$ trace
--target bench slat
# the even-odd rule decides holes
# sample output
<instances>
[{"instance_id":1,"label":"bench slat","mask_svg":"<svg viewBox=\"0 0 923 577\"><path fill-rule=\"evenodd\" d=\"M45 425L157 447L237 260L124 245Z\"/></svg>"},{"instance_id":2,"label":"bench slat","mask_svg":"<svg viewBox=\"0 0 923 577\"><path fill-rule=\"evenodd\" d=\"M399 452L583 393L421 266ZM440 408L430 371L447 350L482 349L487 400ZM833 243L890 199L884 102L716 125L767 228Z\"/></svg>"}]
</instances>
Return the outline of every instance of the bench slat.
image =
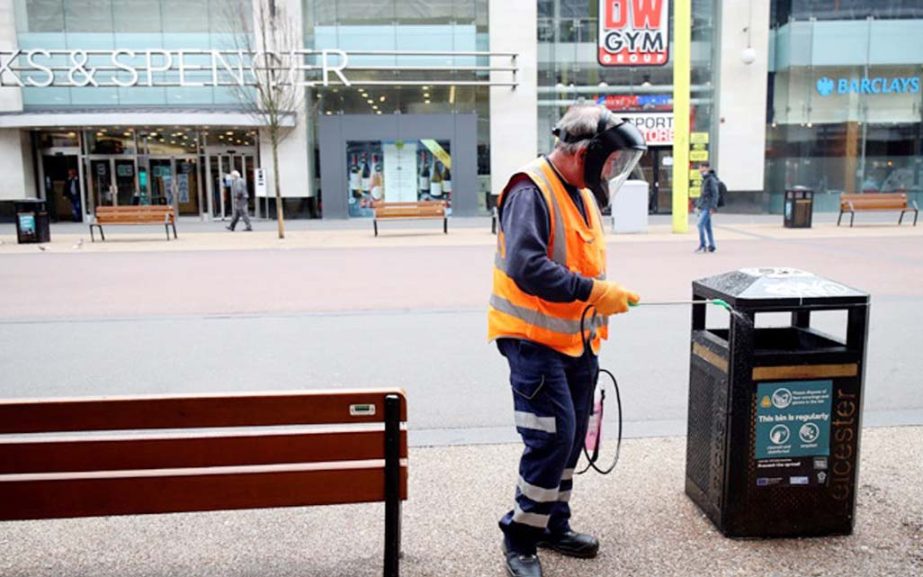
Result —
<instances>
[{"instance_id":1,"label":"bench slat","mask_svg":"<svg viewBox=\"0 0 923 577\"><path fill-rule=\"evenodd\" d=\"M401 421L406 421L406 397L401 389L368 391L316 391L226 395L208 395L173 397L108 397L84 399L9 400L0 403L0 433L13 434L22 433L197 428L384 422L384 397L397 394L401 403ZM374 405L374 414L350 415L351 405L360 407Z\"/></svg>"},{"instance_id":2,"label":"bench slat","mask_svg":"<svg viewBox=\"0 0 923 577\"><path fill-rule=\"evenodd\" d=\"M384 432L380 430L358 431L354 430L324 431L272 434L265 433L202 434L162 437L95 437L89 439L77 436L31 440L0 440L0 474L64 473L98 471L243 466L334 461L357 461L382 458L384 454ZM401 431L401 458L407 458L406 431Z\"/></svg>"},{"instance_id":3,"label":"bench slat","mask_svg":"<svg viewBox=\"0 0 923 577\"><path fill-rule=\"evenodd\" d=\"M422 218L444 218L446 211L446 203L443 201L422 201L418 202L390 202L380 203L375 206L375 219L385 219L392 218L397 219Z\"/></svg>"},{"instance_id":4,"label":"bench slat","mask_svg":"<svg viewBox=\"0 0 923 577\"><path fill-rule=\"evenodd\" d=\"M17 475L0 476L0 520L20 520L223 510L372 502L384 500L384 461L361 461L357 462L301 465L280 465L245 468L139 471L107 474ZM407 470L405 461L400 468L400 499L407 499Z\"/></svg>"},{"instance_id":5,"label":"bench slat","mask_svg":"<svg viewBox=\"0 0 923 577\"><path fill-rule=\"evenodd\" d=\"M842 194L840 198L841 210L849 211L853 209L858 210L900 210L908 208L908 204L907 195L900 193L870 193L866 194Z\"/></svg>"},{"instance_id":6,"label":"bench slat","mask_svg":"<svg viewBox=\"0 0 923 577\"><path fill-rule=\"evenodd\" d=\"M161 224L168 223L172 225L175 221L175 214L172 206L155 206L131 205L129 206L109 206L97 207L95 211L96 224Z\"/></svg>"}]
</instances>

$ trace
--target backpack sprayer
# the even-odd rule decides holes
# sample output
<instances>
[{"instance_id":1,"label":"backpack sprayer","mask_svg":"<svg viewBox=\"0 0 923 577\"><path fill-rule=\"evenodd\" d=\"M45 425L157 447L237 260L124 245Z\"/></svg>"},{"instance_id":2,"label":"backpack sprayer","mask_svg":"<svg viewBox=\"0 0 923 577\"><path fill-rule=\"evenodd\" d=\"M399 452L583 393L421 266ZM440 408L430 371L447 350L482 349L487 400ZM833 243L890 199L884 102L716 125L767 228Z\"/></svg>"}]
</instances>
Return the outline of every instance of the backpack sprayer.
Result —
<instances>
[{"instance_id":1,"label":"backpack sprayer","mask_svg":"<svg viewBox=\"0 0 923 577\"><path fill-rule=\"evenodd\" d=\"M597 373L593 408L590 415L583 450L588 462L586 467L576 473L582 474L592 469L601 474L606 475L612 472L617 464L619 459L623 430L622 406L618 383L613 373L606 369L600 368ZM618 415L617 424L617 438L615 454L611 463L608 467L600 468L597 464L600 454L606 395L606 391L599 379L600 374L606 374L611 380L616 402L616 407ZM722 308L733 314L735 312L727 302L721 299L708 299L703 300L643 302L628 304L633 308L639 306L671 306L701 304L711 304ZM592 331L588 334L585 330L585 324L588 314L590 314L591 326L595 326L596 319L598 314L594 306L589 305L584 310L581 316L581 323L580 328L585 350L592 351L591 342L595 335Z\"/></svg>"}]
</instances>

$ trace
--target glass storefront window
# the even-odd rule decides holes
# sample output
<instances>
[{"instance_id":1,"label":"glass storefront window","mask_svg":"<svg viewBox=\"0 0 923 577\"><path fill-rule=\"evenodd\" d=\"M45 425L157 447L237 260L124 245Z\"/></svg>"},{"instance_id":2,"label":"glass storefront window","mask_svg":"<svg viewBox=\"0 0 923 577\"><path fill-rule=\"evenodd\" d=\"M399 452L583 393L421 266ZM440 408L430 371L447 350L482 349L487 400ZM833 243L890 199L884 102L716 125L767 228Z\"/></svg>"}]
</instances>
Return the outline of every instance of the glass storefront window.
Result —
<instances>
[{"instance_id":1,"label":"glass storefront window","mask_svg":"<svg viewBox=\"0 0 923 577\"><path fill-rule=\"evenodd\" d=\"M350 217L370 217L374 215L374 203L379 202L410 202L436 200L451 203L452 192L451 149L449 141L419 140L348 141L346 149L348 181L346 187L348 198L348 213Z\"/></svg>"},{"instance_id":2,"label":"glass storefront window","mask_svg":"<svg viewBox=\"0 0 923 577\"><path fill-rule=\"evenodd\" d=\"M197 139L197 133L194 129L162 127L138 132L140 148L150 155L169 155L194 154L198 152Z\"/></svg>"},{"instance_id":3,"label":"glass storefront window","mask_svg":"<svg viewBox=\"0 0 923 577\"><path fill-rule=\"evenodd\" d=\"M258 133L255 129L225 128L225 129L216 128L205 131L206 146L246 147L256 146Z\"/></svg>"},{"instance_id":4,"label":"glass storefront window","mask_svg":"<svg viewBox=\"0 0 923 577\"><path fill-rule=\"evenodd\" d=\"M537 33L539 53L538 72L538 150L546 154L553 149L555 141L551 130L570 105L581 103L595 103L604 105L614 113L659 122L673 115L673 61L664 66L638 67L602 67L597 60L598 3L582 0L543 0L538 3L539 15ZM715 0L692 0L692 74L692 131L714 133L714 86L716 51L716 27L718 4ZM671 210L672 180L672 145L667 142L652 146L641 161L640 174L649 182L651 193L649 208L652 212Z\"/></svg>"},{"instance_id":5,"label":"glass storefront window","mask_svg":"<svg viewBox=\"0 0 923 577\"><path fill-rule=\"evenodd\" d=\"M101 128L95 131L87 131L87 137L88 149L91 154L105 154L110 155L135 154L135 146L134 133L133 129L118 129Z\"/></svg>"},{"instance_id":6,"label":"glass storefront window","mask_svg":"<svg viewBox=\"0 0 923 577\"><path fill-rule=\"evenodd\" d=\"M75 147L79 147L79 137L77 131L43 131L39 133L38 138L39 149L50 148Z\"/></svg>"},{"instance_id":7,"label":"glass storefront window","mask_svg":"<svg viewBox=\"0 0 923 577\"><path fill-rule=\"evenodd\" d=\"M875 17L862 23L838 22L825 19L822 14L831 15L829 3L814 2L796 6L802 11L791 12L792 20L775 31L776 53L769 85L765 188L770 194L769 212L781 212L784 190L803 185L814 190L815 211L837 211L840 193L906 192L912 199L923 200L923 125L920 121L922 75L919 65L900 64L907 58L906 50L892 50L894 30L914 31L914 22L878 21L910 7L906 2L875 2ZM845 27L862 28L860 42L847 41L835 32ZM872 3L843 3L842 8L857 7L870 8ZM839 20L850 20L850 16L839 10ZM796 21L805 15L817 20Z\"/></svg>"},{"instance_id":8,"label":"glass storefront window","mask_svg":"<svg viewBox=\"0 0 923 577\"><path fill-rule=\"evenodd\" d=\"M64 30L64 6L62 0L25 0L25 14L16 13L17 32L59 32Z\"/></svg>"},{"instance_id":9,"label":"glass storefront window","mask_svg":"<svg viewBox=\"0 0 923 577\"><path fill-rule=\"evenodd\" d=\"M65 0L64 5L64 31L72 33L82 32L91 33L110 33L115 31L112 15L112 0Z\"/></svg>"},{"instance_id":10,"label":"glass storefront window","mask_svg":"<svg viewBox=\"0 0 923 577\"><path fill-rule=\"evenodd\" d=\"M780 25L792 20L808 20L813 18L819 20L863 20L869 17L879 19L902 19L923 18L923 4L917 0L773 0L771 6L771 25Z\"/></svg>"}]
</instances>

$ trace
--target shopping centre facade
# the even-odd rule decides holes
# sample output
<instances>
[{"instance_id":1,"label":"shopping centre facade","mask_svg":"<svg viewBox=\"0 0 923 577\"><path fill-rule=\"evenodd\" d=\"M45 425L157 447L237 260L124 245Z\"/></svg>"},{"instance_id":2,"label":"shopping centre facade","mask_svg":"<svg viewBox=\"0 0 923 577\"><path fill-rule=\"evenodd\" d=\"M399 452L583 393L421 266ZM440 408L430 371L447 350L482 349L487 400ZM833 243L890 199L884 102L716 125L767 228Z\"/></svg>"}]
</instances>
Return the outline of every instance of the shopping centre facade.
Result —
<instances>
[{"instance_id":1,"label":"shopping centre facade","mask_svg":"<svg viewBox=\"0 0 923 577\"><path fill-rule=\"evenodd\" d=\"M661 29L669 31L672 0L550 0L526 1L450 0L202 0L1 0L0 21L0 213L9 214L12 199L46 198L55 218L70 218L69 190L76 186L85 217L100 205L173 204L186 217L219 218L229 213L228 175L236 169L249 185L255 214L272 214L272 184L278 176L287 214L294 217L364 218L375 200L448 200L455 215L483 215L513 170L553 147L552 127L566 107L576 102L598 102L641 126L651 146L636 175L650 183L650 211L670 212L672 191L673 35L667 32L661 61L602 62L599 40L621 6L630 11L664 5ZM816 191L819 208L830 209L841 192L903 191L919 197L923 182L921 64L923 60L923 5L906 0L692 0L691 125L697 157L709 159L729 188L729 211L780 212L784 189L802 185ZM286 137L279 147L279 175L274 175L264 117L252 110L252 89L240 86L250 64L243 49L267 4L282 14L293 39L290 65L298 96L281 117ZM645 24L657 28L653 11Z\"/></svg>"}]
</instances>

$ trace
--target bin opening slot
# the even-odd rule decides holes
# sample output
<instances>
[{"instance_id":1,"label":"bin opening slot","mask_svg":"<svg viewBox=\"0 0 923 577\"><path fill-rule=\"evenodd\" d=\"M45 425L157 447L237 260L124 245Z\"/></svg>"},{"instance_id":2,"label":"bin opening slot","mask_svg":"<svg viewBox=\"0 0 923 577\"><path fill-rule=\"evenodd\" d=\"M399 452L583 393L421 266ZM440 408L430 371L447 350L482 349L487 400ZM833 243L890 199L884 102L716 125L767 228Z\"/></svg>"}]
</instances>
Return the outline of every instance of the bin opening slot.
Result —
<instances>
[{"instance_id":1,"label":"bin opening slot","mask_svg":"<svg viewBox=\"0 0 923 577\"><path fill-rule=\"evenodd\" d=\"M831 351L845 351L848 315L847 310L826 310L797 315L793 311L777 312L758 312L753 314L754 347L756 352L774 352L787 351L798 352L824 350ZM747 315L737 316L717 307L705 307L706 315L705 332L727 344L730 339L730 326L732 318L746 329L750 321Z\"/></svg>"}]
</instances>

